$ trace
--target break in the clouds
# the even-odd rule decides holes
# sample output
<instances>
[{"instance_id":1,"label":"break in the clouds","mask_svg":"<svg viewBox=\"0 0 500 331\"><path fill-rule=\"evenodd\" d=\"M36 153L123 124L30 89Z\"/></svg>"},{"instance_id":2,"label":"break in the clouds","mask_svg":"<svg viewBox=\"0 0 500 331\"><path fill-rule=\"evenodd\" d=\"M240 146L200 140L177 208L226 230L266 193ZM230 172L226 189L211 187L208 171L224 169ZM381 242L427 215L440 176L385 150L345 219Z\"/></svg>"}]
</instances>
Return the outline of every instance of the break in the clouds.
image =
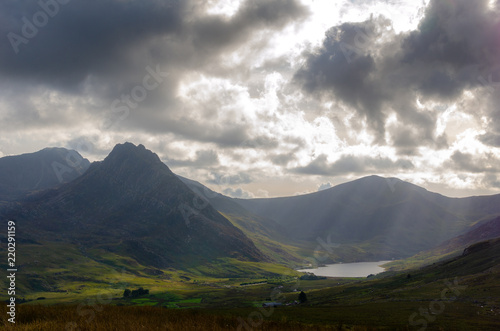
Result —
<instances>
[{"instance_id":1,"label":"break in the clouds","mask_svg":"<svg viewBox=\"0 0 500 331\"><path fill-rule=\"evenodd\" d=\"M127 141L143 144L157 153L176 172L207 184L219 191L236 197L272 196L314 191L325 183L332 185L365 175L376 174L399 177L453 195L497 192L499 171L497 164L500 142L500 1L435 0L423 2L374 0L352 1L306 0L174 1L105 0L101 1L63 0L20 1L7 0L0 4L0 156L33 151L49 146L61 146L76 149L93 160L102 159L116 143Z\"/></svg>"}]
</instances>

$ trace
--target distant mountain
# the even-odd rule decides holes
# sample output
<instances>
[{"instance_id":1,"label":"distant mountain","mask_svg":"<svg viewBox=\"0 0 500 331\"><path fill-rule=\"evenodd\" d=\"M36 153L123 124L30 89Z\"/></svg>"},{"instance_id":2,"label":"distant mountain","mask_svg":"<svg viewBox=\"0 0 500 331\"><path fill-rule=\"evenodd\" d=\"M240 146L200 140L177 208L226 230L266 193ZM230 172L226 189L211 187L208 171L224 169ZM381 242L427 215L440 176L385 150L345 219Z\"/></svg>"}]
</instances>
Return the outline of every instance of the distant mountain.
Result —
<instances>
[{"instance_id":1,"label":"distant mountain","mask_svg":"<svg viewBox=\"0 0 500 331\"><path fill-rule=\"evenodd\" d=\"M370 176L334 187L330 189L306 195L290 197L265 199L241 199L235 200L246 209L258 215L269 217L287 229L287 234L292 238L311 241L329 237L330 241L340 244L335 251L339 261L388 259L412 256L420 251L432 248L445 241L467 231L476 221L500 214L500 195L459 199L450 198L431 192L412 184L393 178L388 179L376 176Z\"/></svg>"},{"instance_id":2,"label":"distant mountain","mask_svg":"<svg viewBox=\"0 0 500 331\"><path fill-rule=\"evenodd\" d=\"M32 196L11 209L3 212L3 218L17 219L19 238L33 242L63 241L76 245L84 252L97 248L122 256L132 257L141 264L161 268L173 267L178 268L187 267L225 257L235 258L244 261L261 261L266 259L250 240L209 204L200 205L197 197L156 155L141 145L137 146L126 142L116 146L103 162L94 162L83 175L68 183Z\"/></svg>"},{"instance_id":3,"label":"distant mountain","mask_svg":"<svg viewBox=\"0 0 500 331\"><path fill-rule=\"evenodd\" d=\"M38 152L0 158L0 200L9 201L18 199L29 192L50 188L73 180L78 177L86 171L91 163L76 151L63 148L46 148Z\"/></svg>"}]
</instances>

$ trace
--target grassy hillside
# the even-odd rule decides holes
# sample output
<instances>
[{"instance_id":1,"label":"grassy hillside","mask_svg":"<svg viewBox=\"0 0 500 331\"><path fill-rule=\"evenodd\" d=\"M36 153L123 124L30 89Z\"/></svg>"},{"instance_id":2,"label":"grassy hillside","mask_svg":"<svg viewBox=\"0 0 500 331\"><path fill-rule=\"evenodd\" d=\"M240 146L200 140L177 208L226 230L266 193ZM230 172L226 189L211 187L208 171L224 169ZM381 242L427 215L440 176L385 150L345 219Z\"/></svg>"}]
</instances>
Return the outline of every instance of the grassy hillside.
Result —
<instances>
[{"instance_id":1,"label":"grassy hillside","mask_svg":"<svg viewBox=\"0 0 500 331\"><path fill-rule=\"evenodd\" d=\"M304 259L304 253L309 252L307 247L289 244L274 240L266 234L259 231L253 231L248 228L258 229L260 227L258 223L256 223L254 217L250 217L244 214L227 214L221 213L237 227L243 231L255 244L257 248L267 256L271 258L274 262L293 267L302 265L301 264Z\"/></svg>"},{"instance_id":2,"label":"grassy hillside","mask_svg":"<svg viewBox=\"0 0 500 331\"><path fill-rule=\"evenodd\" d=\"M500 216L493 219L488 219L477 223L469 228L471 229L463 234L446 241L434 248L419 253L409 258L388 263L384 266L393 270L401 270L421 267L427 265L461 255L466 247L470 246L478 242L500 237Z\"/></svg>"},{"instance_id":3,"label":"grassy hillside","mask_svg":"<svg viewBox=\"0 0 500 331\"><path fill-rule=\"evenodd\" d=\"M167 326L177 330L346 330L497 330L500 326L500 306L497 301L500 296L500 239L471 245L464 255L420 269L402 273L389 272L366 279L331 279L307 281L294 278L267 279L267 284L241 285L224 283L205 285L201 283L191 283L188 288L161 292L156 290L149 296L139 299L127 300L96 295L86 306L40 306L29 302L19 306L18 330L63 329L69 322L83 330L113 329L136 330L139 326L154 330L162 330ZM303 304L273 308L262 308L259 304L270 300L284 303L296 301L300 290L305 291L308 300ZM6 324L3 312L0 323ZM119 306L130 305L143 307Z\"/></svg>"},{"instance_id":4,"label":"grassy hillside","mask_svg":"<svg viewBox=\"0 0 500 331\"><path fill-rule=\"evenodd\" d=\"M377 276L372 280L325 289L314 290L307 292L310 310L319 307L331 307L332 317L342 318L345 323L358 323L362 320L368 325L376 325L392 328L403 328L405 324L416 328L428 325L430 330L494 330L500 326L500 306L497 299L500 295L500 239L478 243L469 247L463 255L419 269L397 274L389 272Z\"/></svg>"},{"instance_id":5,"label":"grassy hillside","mask_svg":"<svg viewBox=\"0 0 500 331\"><path fill-rule=\"evenodd\" d=\"M171 268L153 268L127 256L116 254L107 250L94 248L82 252L82 247L65 243L41 243L39 244L23 244L16 257L19 265L16 281L18 299L25 299L33 303L49 304L83 302L89 298L105 296L114 299L120 298L126 288L133 289L141 287L149 289L153 293L173 292L181 298L198 298L200 293L238 286L242 283L259 283L274 279L285 279L298 276L299 273L280 265L262 262L242 261L230 258L221 258L183 270ZM1 282L0 287L0 299L6 299L6 282ZM6 265L0 264L0 268L7 269Z\"/></svg>"}]
</instances>

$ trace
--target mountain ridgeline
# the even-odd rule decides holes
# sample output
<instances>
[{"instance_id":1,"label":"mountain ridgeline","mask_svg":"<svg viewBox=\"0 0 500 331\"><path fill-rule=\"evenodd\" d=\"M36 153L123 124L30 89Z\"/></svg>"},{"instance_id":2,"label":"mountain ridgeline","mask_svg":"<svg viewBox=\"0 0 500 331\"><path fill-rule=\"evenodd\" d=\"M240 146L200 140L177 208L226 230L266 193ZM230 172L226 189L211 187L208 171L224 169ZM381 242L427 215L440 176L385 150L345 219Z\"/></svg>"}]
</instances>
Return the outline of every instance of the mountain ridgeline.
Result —
<instances>
[{"instance_id":1,"label":"mountain ridgeline","mask_svg":"<svg viewBox=\"0 0 500 331\"><path fill-rule=\"evenodd\" d=\"M500 214L500 195L468 198L450 198L431 192L412 184L396 179L386 179L375 175L339 185L327 190L300 196L264 199L237 200L244 208L256 214L270 218L287 229L287 235L292 238L311 241L328 238L339 245L336 249L340 261L355 261L399 258L411 256L421 251L435 247L444 241L466 232L478 221L484 220Z\"/></svg>"},{"instance_id":2,"label":"mountain ridgeline","mask_svg":"<svg viewBox=\"0 0 500 331\"><path fill-rule=\"evenodd\" d=\"M73 180L81 175L88 169L90 162L75 151L62 148L46 148L38 152L0 158L0 201L12 201L21 198L30 192L47 189Z\"/></svg>"},{"instance_id":3,"label":"mountain ridgeline","mask_svg":"<svg viewBox=\"0 0 500 331\"><path fill-rule=\"evenodd\" d=\"M141 145L137 146L129 143L117 145L103 161L93 163L83 175L64 185L31 196L17 205L3 212L3 217L17 220L19 238L33 242L62 241L78 245L83 253L94 248L104 249L118 255L131 257L140 263L158 268L183 268L208 262L218 258L230 257L245 261L262 261L266 258L245 235L212 207L209 204L195 210L196 195L183 183L170 170L156 155Z\"/></svg>"},{"instance_id":4,"label":"mountain ridgeline","mask_svg":"<svg viewBox=\"0 0 500 331\"><path fill-rule=\"evenodd\" d=\"M408 257L434 248L441 244L453 248L460 248L477 240L495 238L484 233L498 231L498 222L485 223L500 215L500 195L464 198L449 198L397 179L372 176L339 185L327 190L300 196L264 199L233 199L215 192L197 182L177 176L152 152L143 147L127 143L117 145L103 161L90 164L76 152L58 148L45 149L36 153L0 158L0 217L16 219L19 223L19 239L30 243L63 242L76 247L85 255L94 248L135 259L144 265L160 268L187 268L207 263L219 258L235 258L242 261L265 261L298 266L320 249L326 258L321 263L383 260ZM472 235L455 238L473 230Z\"/></svg>"}]
</instances>

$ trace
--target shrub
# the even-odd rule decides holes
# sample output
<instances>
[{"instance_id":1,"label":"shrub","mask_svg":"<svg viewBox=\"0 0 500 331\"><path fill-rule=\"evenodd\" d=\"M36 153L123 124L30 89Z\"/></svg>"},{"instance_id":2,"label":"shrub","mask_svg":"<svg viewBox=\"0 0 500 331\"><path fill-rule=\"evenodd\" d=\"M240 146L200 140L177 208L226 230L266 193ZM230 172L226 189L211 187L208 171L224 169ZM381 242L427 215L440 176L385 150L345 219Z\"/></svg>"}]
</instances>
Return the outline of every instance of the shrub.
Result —
<instances>
[{"instance_id":1,"label":"shrub","mask_svg":"<svg viewBox=\"0 0 500 331\"><path fill-rule=\"evenodd\" d=\"M135 290L125 289L123 296L125 298L136 298L147 295L149 294L149 290L145 289L144 289L141 287Z\"/></svg>"},{"instance_id":2,"label":"shrub","mask_svg":"<svg viewBox=\"0 0 500 331\"><path fill-rule=\"evenodd\" d=\"M300 303L304 303L307 302L307 298L306 294L302 291L301 291L298 298Z\"/></svg>"}]
</instances>

